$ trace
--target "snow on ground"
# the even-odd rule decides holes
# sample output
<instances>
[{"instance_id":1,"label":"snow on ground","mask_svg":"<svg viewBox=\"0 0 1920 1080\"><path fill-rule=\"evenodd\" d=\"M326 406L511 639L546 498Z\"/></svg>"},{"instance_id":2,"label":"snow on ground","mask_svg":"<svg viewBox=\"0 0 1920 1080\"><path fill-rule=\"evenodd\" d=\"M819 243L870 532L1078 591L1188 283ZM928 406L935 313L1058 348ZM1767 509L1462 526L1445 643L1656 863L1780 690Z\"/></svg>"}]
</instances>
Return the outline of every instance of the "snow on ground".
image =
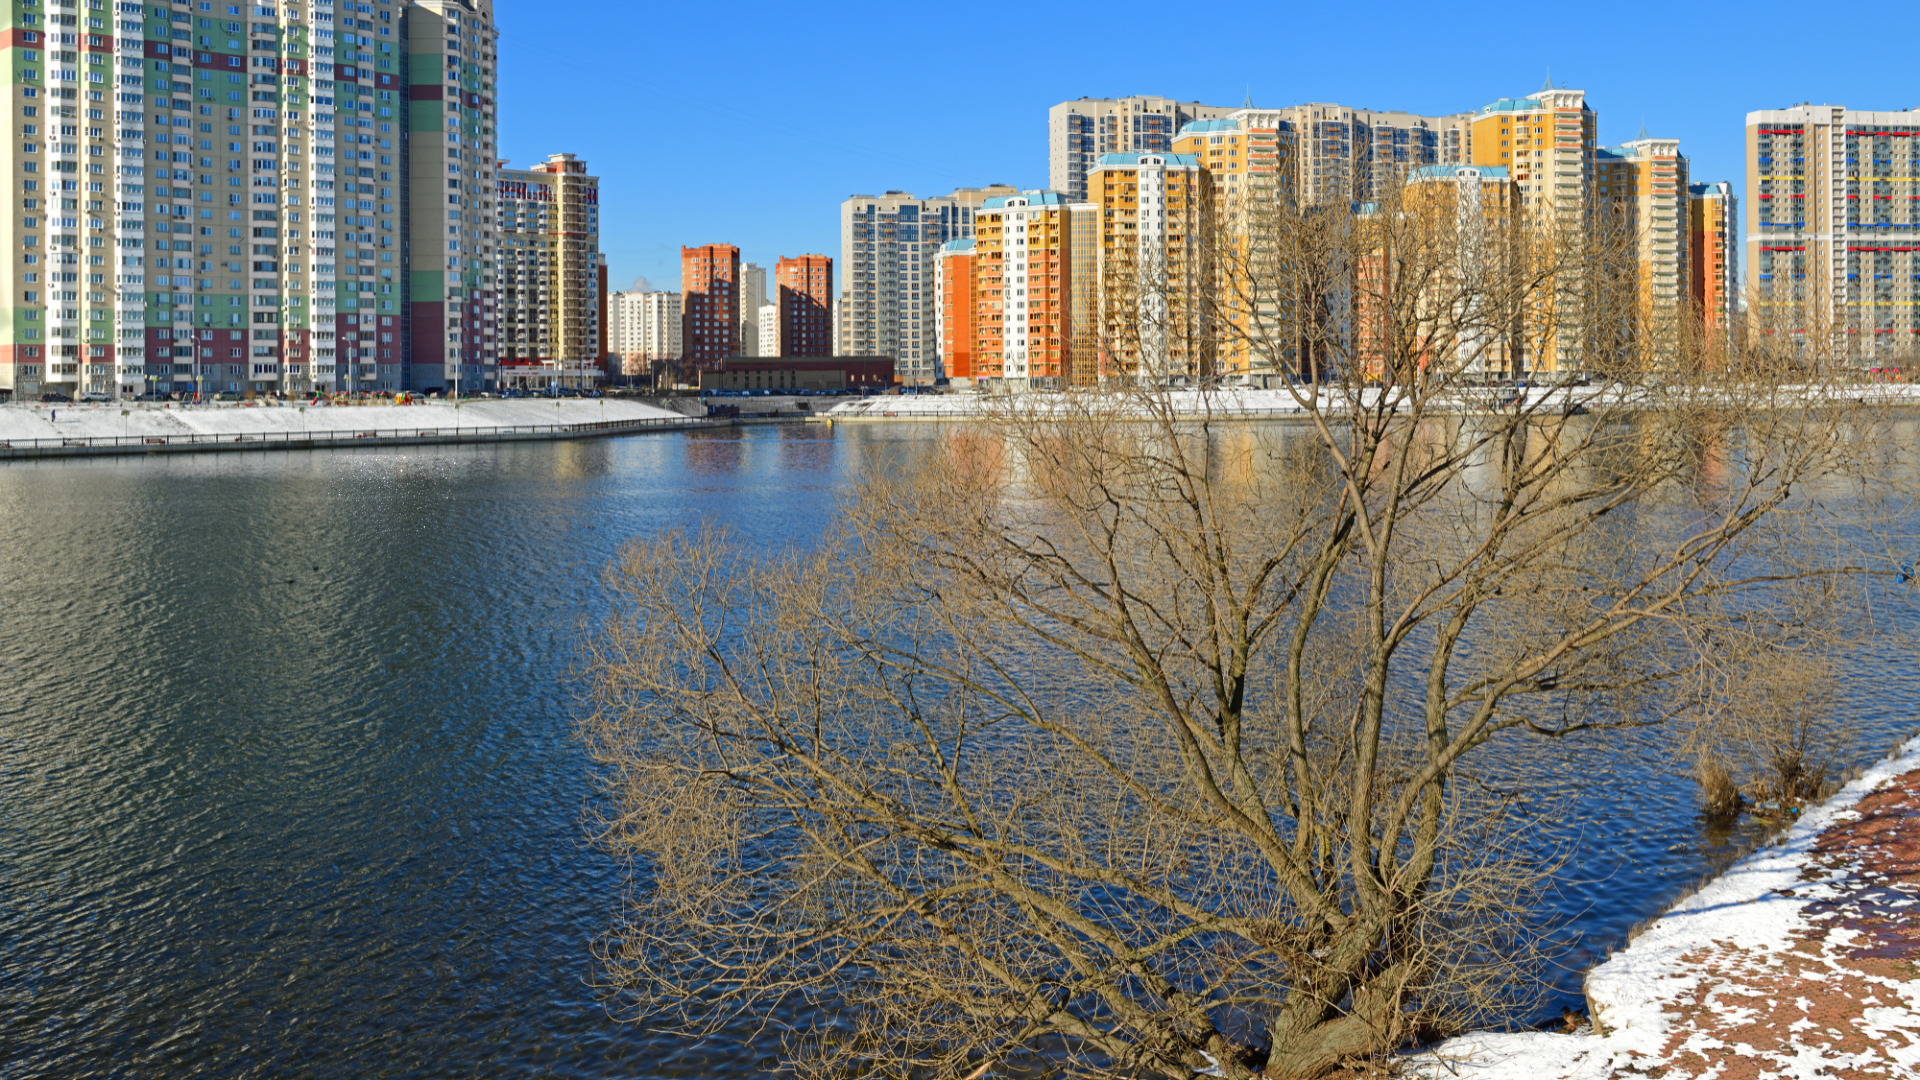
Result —
<instances>
[{"instance_id":1,"label":"snow on ground","mask_svg":"<svg viewBox=\"0 0 1920 1080\"><path fill-rule=\"evenodd\" d=\"M1919 737L1805 816L1774 845L1754 853L1657 921L1631 944L1588 974L1587 993L1598 1034L1473 1034L1449 1040L1408 1061L1422 1076L1490 1080L1593 1080L1630 1074L1737 1078L1890 1077L1920 1077L1920 931L1912 916L1920 906L1920 741Z\"/></svg>"},{"instance_id":2,"label":"snow on ground","mask_svg":"<svg viewBox=\"0 0 1920 1080\"><path fill-rule=\"evenodd\" d=\"M302 407L296 403L265 404L231 403L186 406L177 403L15 404L0 406L0 441L203 435L241 435L379 431L384 433L457 428L470 431L539 425L567 425L654 419L684 421L682 414L627 400L535 399L462 400L457 409L451 401L431 401L421 404Z\"/></svg>"}]
</instances>

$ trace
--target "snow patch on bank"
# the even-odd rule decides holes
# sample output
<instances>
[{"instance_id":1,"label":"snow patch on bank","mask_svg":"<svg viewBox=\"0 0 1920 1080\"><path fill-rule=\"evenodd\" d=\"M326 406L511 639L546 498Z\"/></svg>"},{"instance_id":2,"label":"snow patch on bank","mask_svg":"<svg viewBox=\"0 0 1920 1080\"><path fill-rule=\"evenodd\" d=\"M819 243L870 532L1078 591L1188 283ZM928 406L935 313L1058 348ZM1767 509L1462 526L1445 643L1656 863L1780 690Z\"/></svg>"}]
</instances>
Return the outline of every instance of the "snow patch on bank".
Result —
<instances>
[{"instance_id":1,"label":"snow patch on bank","mask_svg":"<svg viewBox=\"0 0 1920 1080\"><path fill-rule=\"evenodd\" d=\"M1690 1049L1709 1060L1754 1056L1751 1047L1728 1047L1701 1031L1668 1049L1684 1028L1678 1024L1680 1009L1708 994L1723 1017L1755 1006L1782 1010L1794 1004L1755 996L1685 958L1711 950L1735 950L1759 958L1777 957L1793 948L1797 934L1814 928L1808 908L1843 896L1847 874L1815 862L1812 849L1823 831L1849 818L1861 800L1889 780L1920 769L1920 738L1916 738L1800 819L1778 842L1749 856L1654 923L1631 944L1588 974L1587 993L1597 1027L1606 1034L1476 1033L1451 1039L1410 1058L1407 1064L1425 1078L1466 1077L1476 1080L1593 1080L1657 1068ZM1873 1027L1911 1033L1920 1027L1917 993L1870 1010ZM1833 1075L1834 1058L1802 1054L1795 1061L1770 1058L1768 1074L1799 1079ZM1908 1048L1920 1066L1920 1046ZM1846 932L1837 930L1828 939L1831 944Z\"/></svg>"},{"instance_id":2,"label":"snow patch on bank","mask_svg":"<svg viewBox=\"0 0 1920 1080\"><path fill-rule=\"evenodd\" d=\"M465 399L457 406L445 400L406 405L302 406L298 403L222 403L195 405L148 403L0 405L0 442L44 440L201 435L236 436L447 430L476 433L506 428L647 420L678 421L687 419L680 413L625 399L560 399Z\"/></svg>"}]
</instances>

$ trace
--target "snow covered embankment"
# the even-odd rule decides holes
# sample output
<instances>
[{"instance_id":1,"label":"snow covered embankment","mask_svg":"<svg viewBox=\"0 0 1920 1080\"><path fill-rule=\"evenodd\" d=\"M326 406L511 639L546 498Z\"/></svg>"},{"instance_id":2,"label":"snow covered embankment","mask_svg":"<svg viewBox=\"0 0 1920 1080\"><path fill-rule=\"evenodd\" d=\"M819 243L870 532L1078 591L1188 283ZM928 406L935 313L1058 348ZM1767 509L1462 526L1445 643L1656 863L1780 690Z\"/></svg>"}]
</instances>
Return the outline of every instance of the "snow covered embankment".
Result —
<instances>
[{"instance_id":1,"label":"snow covered embankment","mask_svg":"<svg viewBox=\"0 0 1920 1080\"><path fill-rule=\"evenodd\" d=\"M1408 1061L1422 1076L1506 1080L1585 1080L1646 1073L1734 1080L1744 1077L1920 1077L1920 838L1920 739L1915 739L1803 818L1774 845L1754 853L1664 916L1626 948L1589 973L1586 987L1598 1034L1472 1034L1447 1041Z\"/></svg>"}]
</instances>

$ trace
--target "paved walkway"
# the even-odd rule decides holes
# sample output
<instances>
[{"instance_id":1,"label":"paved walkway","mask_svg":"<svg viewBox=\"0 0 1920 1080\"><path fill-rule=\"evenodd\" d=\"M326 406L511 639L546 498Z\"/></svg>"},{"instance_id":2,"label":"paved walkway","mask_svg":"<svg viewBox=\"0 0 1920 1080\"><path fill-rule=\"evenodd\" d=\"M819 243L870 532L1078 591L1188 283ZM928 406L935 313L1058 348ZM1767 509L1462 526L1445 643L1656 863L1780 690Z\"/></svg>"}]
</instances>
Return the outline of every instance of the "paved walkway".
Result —
<instances>
[{"instance_id":1,"label":"paved walkway","mask_svg":"<svg viewBox=\"0 0 1920 1080\"><path fill-rule=\"evenodd\" d=\"M1479 1080L1586 1080L1634 1076L1742 1080L1769 1078L1886 1078L1920 1080L1920 738L1798 823L1779 843L1751 856L1660 920L1588 977L1588 994L1603 1034L1472 1035L1449 1041L1417 1066L1424 1075L1473 1077Z\"/></svg>"}]
</instances>

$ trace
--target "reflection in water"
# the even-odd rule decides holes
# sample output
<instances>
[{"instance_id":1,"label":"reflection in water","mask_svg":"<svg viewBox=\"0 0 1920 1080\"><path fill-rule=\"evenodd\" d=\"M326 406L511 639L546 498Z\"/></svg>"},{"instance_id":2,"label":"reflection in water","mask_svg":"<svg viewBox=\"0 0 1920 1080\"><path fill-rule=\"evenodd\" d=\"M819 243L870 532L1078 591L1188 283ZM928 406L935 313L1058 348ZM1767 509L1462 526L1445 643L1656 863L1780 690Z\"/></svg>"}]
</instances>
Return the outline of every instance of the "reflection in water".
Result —
<instances>
[{"instance_id":1,"label":"reflection in water","mask_svg":"<svg viewBox=\"0 0 1920 1080\"><path fill-rule=\"evenodd\" d=\"M0 1073L7 1077L204 1076L747 1076L754 1054L687 1047L611 1021L590 992L590 943L618 903L622 870L583 843L584 761L569 732L579 697L568 679L581 633L602 608L599 574L624 538L709 519L762 547L808 542L830 524L836 496L861 475L935 450L954 429L893 425L847 429L802 425L549 444L14 464L0 475L0 999ZM1571 812L1539 821L1540 843L1579 845L1554 905L1569 921L1574 949L1557 981L1565 1002L1577 995L1580 969L1750 834L1750 827L1703 829L1660 731L1598 745L1574 739L1510 756L1509 782L1570 801ZM1871 756L1912 723L1913 665L1887 649L1852 659L1856 758ZM1258 483L1260 440L1229 426L1219 446L1237 483ZM986 461L994 452L978 440L948 448Z\"/></svg>"}]
</instances>

